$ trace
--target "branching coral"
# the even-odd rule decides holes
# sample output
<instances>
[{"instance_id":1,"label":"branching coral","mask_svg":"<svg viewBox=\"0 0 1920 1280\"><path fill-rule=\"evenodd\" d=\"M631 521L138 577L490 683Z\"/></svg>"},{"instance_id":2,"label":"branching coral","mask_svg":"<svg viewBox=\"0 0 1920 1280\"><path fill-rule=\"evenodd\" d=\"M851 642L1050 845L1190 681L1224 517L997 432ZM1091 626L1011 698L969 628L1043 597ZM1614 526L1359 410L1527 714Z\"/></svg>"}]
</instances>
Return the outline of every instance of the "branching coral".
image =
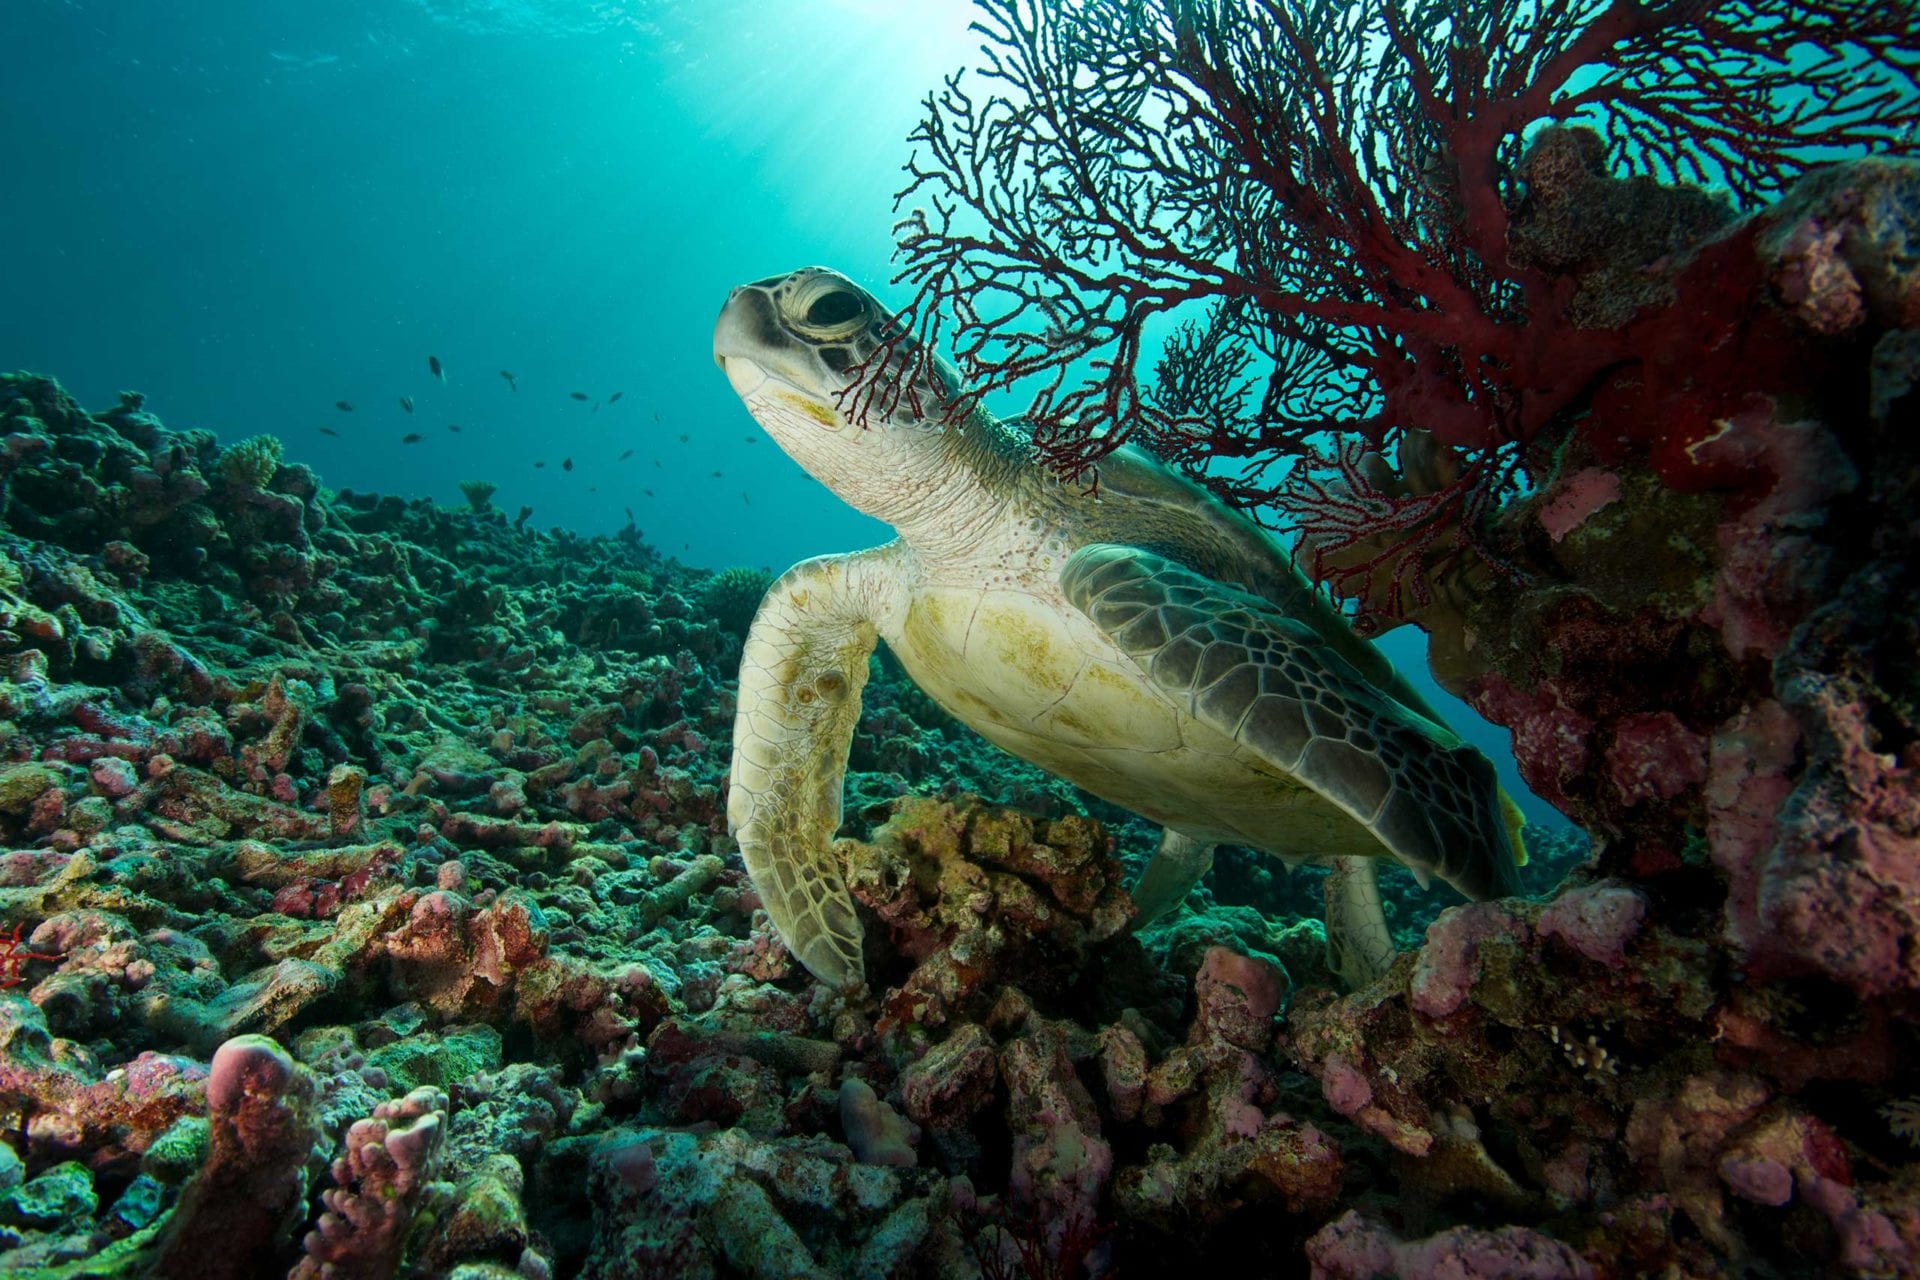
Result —
<instances>
[{"instance_id":1,"label":"branching coral","mask_svg":"<svg viewBox=\"0 0 1920 1280\"><path fill-rule=\"evenodd\" d=\"M1264 519L1303 521L1334 569L1371 576L1393 549L1422 569L1438 534L1470 531L1529 445L1586 409L1604 409L1605 431L1683 486L1720 480L1686 453L1748 394L1776 389L1796 371L1770 325L1751 322L1752 254L1737 234L1702 244L1733 212L1720 202L1661 182L1716 182L1744 206L1774 197L1811 162L1864 153L1910 154L1920 36L1911 6L1879 0L1361 0L984 0L984 67L928 98L896 232L912 297L899 336L855 396L863 412L913 390L915 380L880 376L902 354L922 362L950 335L966 386L952 413L1030 379L1039 385L1026 416L1038 451L1065 473L1085 479L1112 448L1138 440ZM1343 440L1385 457L1461 450L1447 484L1411 495L1338 459ZM1605 262L1584 253L1595 232L1558 217L1570 193L1610 181ZM1176 323L1146 384L1150 335Z\"/></svg>"},{"instance_id":2,"label":"branching coral","mask_svg":"<svg viewBox=\"0 0 1920 1280\"><path fill-rule=\"evenodd\" d=\"M771 575L762 569L736 566L723 570L708 581L702 593L703 612L731 634L744 636L772 579Z\"/></svg>"},{"instance_id":3,"label":"branching coral","mask_svg":"<svg viewBox=\"0 0 1920 1280\"><path fill-rule=\"evenodd\" d=\"M459 482L459 489L474 512L485 512L491 509L491 498L498 488L497 484L483 480L467 480Z\"/></svg>"},{"instance_id":4,"label":"branching coral","mask_svg":"<svg viewBox=\"0 0 1920 1280\"><path fill-rule=\"evenodd\" d=\"M264 489L273 479L279 467L283 446L275 436L261 434L236 443L220 453L217 466L222 476L231 484L249 489Z\"/></svg>"},{"instance_id":5,"label":"branching coral","mask_svg":"<svg viewBox=\"0 0 1920 1280\"><path fill-rule=\"evenodd\" d=\"M1887 1124L1889 1131L1914 1146L1920 1147L1920 1098L1901 1098L1889 1102L1880 1107L1880 1114Z\"/></svg>"}]
</instances>

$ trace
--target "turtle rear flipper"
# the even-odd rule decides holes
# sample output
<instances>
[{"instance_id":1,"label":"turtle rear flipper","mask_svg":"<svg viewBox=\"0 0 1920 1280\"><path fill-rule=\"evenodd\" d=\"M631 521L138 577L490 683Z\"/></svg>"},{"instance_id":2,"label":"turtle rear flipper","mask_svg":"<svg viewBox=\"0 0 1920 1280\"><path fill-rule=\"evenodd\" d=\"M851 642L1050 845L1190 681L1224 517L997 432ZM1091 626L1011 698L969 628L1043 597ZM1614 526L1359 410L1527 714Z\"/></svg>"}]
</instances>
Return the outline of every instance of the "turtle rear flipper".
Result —
<instances>
[{"instance_id":1,"label":"turtle rear flipper","mask_svg":"<svg viewBox=\"0 0 1920 1280\"><path fill-rule=\"evenodd\" d=\"M1215 843L1187 837L1170 827L1162 831L1162 843L1130 893L1138 909L1132 927L1138 929L1165 917L1181 906L1194 887L1210 869L1214 861Z\"/></svg>"},{"instance_id":2,"label":"turtle rear flipper","mask_svg":"<svg viewBox=\"0 0 1920 1280\"><path fill-rule=\"evenodd\" d=\"M1423 882L1435 874L1472 898L1517 892L1516 859L1492 765L1450 731L1402 705L1365 679L1312 628L1279 614L1265 600L1141 548L1105 542L1080 548L1065 562L1060 581L1068 600L1120 647L1158 687L1180 700L1194 717L1241 743L1363 825Z\"/></svg>"},{"instance_id":3,"label":"turtle rear flipper","mask_svg":"<svg viewBox=\"0 0 1920 1280\"><path fill-rule=\"evenodd\" d=\"M877 634L861 590L870 553L815 558L795 566L769 587L749 631L742 656L727 815L750 877L783 941L812 974L828 985L848 987L863 980L862 927L831 845L840 824L844 771Z\"/></svg>"},{"instance_id":4,"label":"turtle rear flipper","mask_svg":"<svg viewBox=\"0 0 1920 1280\"><path fill-rule=\"evenodd\" d=\"M1377 882L1377 859L1354 857L1334 857L1327 860L1328 874L1324 883L1326 926L1326 961L1329 969L1340 977L1349 990L1361 990L1385 973L1394 961L1395 947Z\"/></svg>"}]
</instances>

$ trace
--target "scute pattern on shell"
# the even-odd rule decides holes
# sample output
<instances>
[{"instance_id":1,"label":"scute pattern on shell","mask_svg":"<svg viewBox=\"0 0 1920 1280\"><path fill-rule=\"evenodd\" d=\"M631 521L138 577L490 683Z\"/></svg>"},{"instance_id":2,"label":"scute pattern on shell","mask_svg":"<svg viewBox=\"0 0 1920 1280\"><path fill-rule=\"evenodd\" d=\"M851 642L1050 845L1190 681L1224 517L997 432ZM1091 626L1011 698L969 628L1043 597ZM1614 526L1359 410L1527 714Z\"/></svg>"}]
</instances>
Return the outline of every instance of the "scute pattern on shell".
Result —
<instances>
[{"instance_id":1,"label":"scute pattern on shell","mask_svg":"<svg viewBox=\"0 0 1920 1280\"><path fill-rule=\"evenodd\" d=\"M1372 829L1392 852L1422 875L1432 872L1474 897L1513 891L1514 861L1491 765L1370 685L1303 624L1280 616L1255 596L1216 584L1150 551L1098 543L1074 553L1061 577L1067 599L1105 631L1161 688L1184 698L1192 715L1249 745Z\"/></svg>"}]
</instances>

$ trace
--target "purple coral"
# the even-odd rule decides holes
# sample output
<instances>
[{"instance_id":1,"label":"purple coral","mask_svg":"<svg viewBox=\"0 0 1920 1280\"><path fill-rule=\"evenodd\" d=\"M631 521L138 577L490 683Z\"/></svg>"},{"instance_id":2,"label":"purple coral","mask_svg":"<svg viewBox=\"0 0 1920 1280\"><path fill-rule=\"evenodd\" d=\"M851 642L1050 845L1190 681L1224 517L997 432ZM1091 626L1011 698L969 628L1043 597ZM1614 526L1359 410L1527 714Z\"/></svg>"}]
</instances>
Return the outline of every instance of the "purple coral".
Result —
<instances>
[{"instance_id":1,"label":"purple coral","mask_svg":"<svg viewBox=\"0 0 1920 1280\"><path fill-rule=\"evenodd\" d=\"M1017 1203L1044 1216L1049 1247L1057 1250L1070 1222L1096 1222L1101 1198L1113 1171L1114 1159L1111 1144L1102 1136L1098 1112L1091 1095L1079 1079L1067 1051L1064 1029L1037 1021L1030 1032L1009 1044L1002 1053L1002 1071L1009 1095L1009 1122L1013 1132L1011 1191Z\"/></svg>"},{"instance_id":2,"label":"purple coral","mask_svg":"<svg viewBox=\"0 0 1920 1280\"><path fill-rule=\"evenodd\" d=\"M207 1082L209 1142L205 1163L183 1190L156 1262L155 1275L182 1280L247 1280L268 1270L305 1208L307 1167L320 1132L312 1111L314 1092L312 1077L274 1042L262 1036L247 1035L228 1040L215 1052Z\"/></svg>"},{"instance_id":3,"label":"purple coral","mask_svg":"<svg viewBox=\"0 0 1920 1280\"><path fill-rule=\"evenodd\" d=\"M842 1083L839 1095L839 1114L848 1144L864 1164L912 1167L918 1162L913 1143L917 1135L916 1127L897 1112L863 1080L850 1076Z\"/></svg>"},{"instance_id":4,"label":"purple coral","mask_svg":"<svg viewBox=\"0 0 1920 1280\"><path fill-rule=\"evenodd\" d=\"M1498 903L1474 903L1448 910L1429 928L1425 945L1421 950L1411 979L1411 1007L1431 1018L1442 1018L1456 1013L1465 1001L1473 983L1478 945L1487 938L1524 934L1525 927Z\"/></svg>"},{"instance_id":5,"label":"purple coral","mask_svg":"<svg viewBox=\"0 0 1920 1280\"><path fill-rule=\"evenodd\" d=\"M1593 1280L1594 1270L1572 1247L1524 1227L1505 1227L1493 1230L1457 1227L1421 1240L1404 1241L1383 1226L1352 1210L1311 1238L1306 1249L1316 1277L1326 1280Z\"/></svg>"},{"instance_id":6,"label":"purple coral","mask_svg":"<svg viewBox=\"0 0 1920 1280\"><path fill-rule=\"evenodd\" d=\"M331 1163L334 1186L321 1195L326 1209L304 1240L305 1256L291 1273L291 1280L315 1280L335 1276L384 1277L394 1273L428 1182L433 1178L445 1135L448 1101L443 1091L424 1086L399 1099L378 1104L371 1117L354 1122L345 1135L342 1154Z\"/></svg>"}]
</instances>

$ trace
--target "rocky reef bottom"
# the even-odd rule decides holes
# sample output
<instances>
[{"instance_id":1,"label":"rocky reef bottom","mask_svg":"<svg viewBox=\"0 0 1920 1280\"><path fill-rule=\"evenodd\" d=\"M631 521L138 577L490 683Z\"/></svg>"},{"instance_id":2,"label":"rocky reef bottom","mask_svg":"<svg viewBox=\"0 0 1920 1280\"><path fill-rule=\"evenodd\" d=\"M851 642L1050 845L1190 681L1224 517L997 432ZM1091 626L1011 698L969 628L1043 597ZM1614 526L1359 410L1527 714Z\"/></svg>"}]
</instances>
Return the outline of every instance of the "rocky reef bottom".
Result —
<instances>
[{"instance_id":1,"label":"rocky reef bottom","mask_svg":"<svg viewBox=\"0 0 1920 1280\"><path fill-rule=\"evenodd\" d=\"M1216 1263L1258 1276L1514 1278L1920 1273L1920 1187L1913 1009L1808 978L1748 974L1729 957L1720 870L1697 850L1656 888L1598 875L1579 834L1533 832L1532 897L1451 907L1394 877L1388 909L1406 950L1384 979L1350 996L1332 987L1311 879L1229 852L1182 914L1136 933L1126 887L1153 833L975 740L880 663L855 745L841 853L868 924L869 990L845 997L814 984L772 934L726 833L722 801L746 573L712 577L663 558L633 529L603 540L535 530L494 511L337 493L257 445L232 458L206 433L169 431L133 397L89 415L45 377L0 376L0 1216L0 1273L33 1277L1062 1277L1152 1275Z\"/></svg>"}]
</instances>

